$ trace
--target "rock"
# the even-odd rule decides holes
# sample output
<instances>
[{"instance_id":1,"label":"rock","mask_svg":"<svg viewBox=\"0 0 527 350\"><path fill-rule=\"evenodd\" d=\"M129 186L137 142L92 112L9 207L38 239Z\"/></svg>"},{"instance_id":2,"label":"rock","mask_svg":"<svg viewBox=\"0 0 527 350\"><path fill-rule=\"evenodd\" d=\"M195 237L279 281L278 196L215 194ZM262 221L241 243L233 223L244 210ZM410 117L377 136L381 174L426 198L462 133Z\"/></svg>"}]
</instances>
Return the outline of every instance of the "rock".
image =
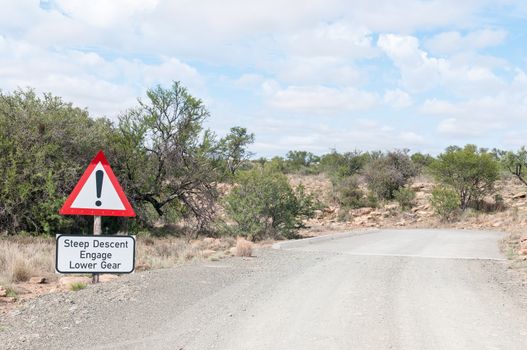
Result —
<instances>
[{"instance_id":1,"label":"rock","mask_svg":"<svg viewBox=\"0 0 527 350\"><path fill-rule=\"evenodd\" d=\"M4 288L0 286L0 297L6 297L7 293L7 290Z\"/></svg>"},{"instance_id":2,"label":"rock","mask_svg":"<svg viewBox=\"0 0 527 350\"><path fill-rule=\"evenodd\" d=\"M503 224L502 223L501 221L498 221L494 223L493 222L492 227L499 227Z\"/></svg>"},{"instance_id":3,"label":"rock","mask_svg":"<svg viewBox=\"0 0 527 350\"><path fill-rule=\"evenodd\" d=\"M217 252L211 249L206 249L201 252L201 253L204 258L208 258L213 255L213 254Z\"/></svg>"},{"instance_id":4,"label":"rock","mask_svg":"<svg viewBox=\"0 0 527 350\"><path fill-rule=\"evenodd\" d=\"M360 216L369 215L373 210L373 208L367 207L362 207L364 208L359 208L352 211L352 215L356 216Z\"/></svg>"},{"instance_id":5,"label":"rock","mask_svg":"<svg viewBox=\"0 0 527 350\"><path fill-rule=\"evenodd\" d=\"M393 210L397 210L399 206L398 204L394 203L395 204L390 204L385 206L385 209L390 211Z\"/></svg>"},{"instance_id":6,"label":"rock","mask_svg":"<svg viewBox=\"0 0 527 350\"><path fill-rule=\"evenodd\" d=\"M150 270L151 268L151 266L147 264L143 263L142 264L138 264L135 266L135 270L137 271L141 271Z\"/></svg>"},{"instance_id":7,"label":"rock","mask_svg":"<svg viewBox=\"0 0 527 350\"><path fill-rule=\"evenodd\" d=\"M232 255L236 255L237 248L236 247L232 247L229 249L229 253Z\"/></svg>"},{"instance_id":8,"label":"rock","mask_svg":"<svg viewBox=\"0 0 527 350\"><path fill-rule=\"evenodd\" d=\"M418 191L422 190L427 186L423 183L416 183L410 186L410 188L414 191Z\"/></svg>"},{"instance_id":9,"label":"rock","mask_svg":"<svg viewBox=\"0 0 527 350\"><path fill-rule=\"evenodd\" d=\"M524 248L519 251L519 255L527 255L527 248Z\"/></svg>"},{"instance_id":10,"label":"rock","mask_svg":"<svg viewBox=\"0 0 527 350\"><path fill-rule=\"evenodd\" d=\"M0 302L9 303L16 302L16 298L14 297L0 297Z\"/></svg>"},{"instance_id":11,"label":"rock","mask_svg":"<svg viewBox=\"0 0 527 350\"><path fill-rule=\"evenodd\" d=\"M323 208L324 213L329 214L333 214L336 210L336 208L334 207L325 207L327 208Z\"/></svg>"},{"instance_id":12,"label":"rock","mask_svg":"<svg viewBox=\"0 0 527 350\"><path fill-rule=\"evenodd\" d=\"M512 196L513 201L514 200L518 199L525 198L527 197L527 193L518 193Z\"/></svg>"},{"instance_id":13,"label":"rock","mask_svg":"<svg viewBox=\"0 0 527 350\"><path fill-rule=\"evenodd\" d=\"M37 276L39 277L31 277L29 281L30 284L45 284L49 282L47 278L45 277Z\"/></svg>"},{"instance_id":14,"label":"rock","mask_svg":"<svg viewBox=\"0 0 527 350\"><path fill-rule=\"evenodd\" d=\"M367 224L367 219L363 218L357 218L354 220L354 224L361 226L365 226L363 225Z\"/></svg>"},{"instance_id":15,"label":"rock","mask_svg":"<svg viewBox=\"0 0 527 350\"><path fill-rule=\"evenodd\" d=\"M216 239L209 237L207 237L203 239L203 242L207 244L213 244L215 240Z\"/></svg>"}]
</instances>

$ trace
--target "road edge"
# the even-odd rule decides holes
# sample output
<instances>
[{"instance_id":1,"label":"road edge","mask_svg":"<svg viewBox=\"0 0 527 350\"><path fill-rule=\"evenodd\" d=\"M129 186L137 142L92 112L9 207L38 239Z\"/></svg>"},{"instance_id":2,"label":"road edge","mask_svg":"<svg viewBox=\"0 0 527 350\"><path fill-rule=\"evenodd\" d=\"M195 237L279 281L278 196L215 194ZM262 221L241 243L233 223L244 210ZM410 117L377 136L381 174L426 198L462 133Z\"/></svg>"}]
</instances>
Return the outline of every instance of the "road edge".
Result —
<instances>
[{"instance_id":1,"label":"road edge","mask_svg":"<svg viewBox=\"0 0 527 350\"><path fill-rule=\"evenodd\" d=\"M358 235L371 233L380 231L380 229L376 229L356 230L341 232L332 233L325 235L293 240L289 240L275 243L272 245L272 249L283 250L294 248L308 244L312 244L324 241L328 241L341 239L349 237Z\"/></svg>"}]
</instances>

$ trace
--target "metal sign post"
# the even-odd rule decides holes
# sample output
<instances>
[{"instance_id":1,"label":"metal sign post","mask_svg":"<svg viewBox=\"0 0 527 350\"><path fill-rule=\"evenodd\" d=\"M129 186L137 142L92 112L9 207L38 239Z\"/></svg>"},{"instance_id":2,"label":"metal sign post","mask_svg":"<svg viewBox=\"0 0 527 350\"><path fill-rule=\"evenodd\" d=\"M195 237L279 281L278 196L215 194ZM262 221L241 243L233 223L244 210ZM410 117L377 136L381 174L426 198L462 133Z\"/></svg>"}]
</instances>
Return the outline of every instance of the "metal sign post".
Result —
<instances>
[{"instance_id":1,"label":"metal sign post","mask_svg":"<svg viewBox=\"0 0 527 350\"><path fill-rule=\"evenodd\" d=\"M93 234L96 236L101 235L102 231L102 217L100 216L94 216ZM93 275L92 273L92 283L99 283L99 275L98 273L94 273Z\"/></svg>"}]
</instances>

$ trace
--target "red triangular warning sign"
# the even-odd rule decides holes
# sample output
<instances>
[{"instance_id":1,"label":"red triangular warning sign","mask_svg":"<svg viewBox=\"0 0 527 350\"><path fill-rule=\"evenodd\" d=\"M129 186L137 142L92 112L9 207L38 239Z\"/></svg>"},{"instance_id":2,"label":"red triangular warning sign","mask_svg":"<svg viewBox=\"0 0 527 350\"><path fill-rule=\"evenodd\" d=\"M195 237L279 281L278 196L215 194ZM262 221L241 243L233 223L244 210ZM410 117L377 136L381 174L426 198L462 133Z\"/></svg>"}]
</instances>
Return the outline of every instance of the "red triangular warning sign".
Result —
<instances>
[{"instance_id":1,"label":"red triangular warning sign","mask_svg":"<svg viewBox=\"0 0 527 350\"><path fill-rule=\"evenodd\" d=\"M82 215L105 216L135 216L135 213L112 170L103 152L99 151L90 164L65 202L59 213L63 215Z\"/></svg>"}]
</instances>

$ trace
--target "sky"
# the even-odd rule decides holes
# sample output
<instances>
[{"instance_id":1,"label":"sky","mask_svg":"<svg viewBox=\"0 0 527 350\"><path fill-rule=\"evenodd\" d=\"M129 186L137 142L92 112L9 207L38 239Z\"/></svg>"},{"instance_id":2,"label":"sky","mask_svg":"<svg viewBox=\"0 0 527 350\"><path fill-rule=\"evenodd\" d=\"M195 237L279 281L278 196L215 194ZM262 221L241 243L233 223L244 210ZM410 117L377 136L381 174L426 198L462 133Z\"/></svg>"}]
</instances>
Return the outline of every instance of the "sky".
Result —
<instances>
[{"instance_id":1,"label":"sky","mask_svg":"<svg viewBox=\"0 0 527 350\"><path fill-rule=\"evenodd\" d=\"M527 0L264 0L0 0L0 89L5 93L30 87L40 93L49 92L89 111L92 117L106 117L116 122L120 113L135 106L146 90L158 84L167 87L174 81L181 81L194 96L203 100L211 115L205 125L221 136L233 126L245 127L256 136L251 149L257 157L283 156L288 150L305 150L321 155L335 148L339 151L409 149L414 152L439 153L447 146L472 143L489 148L516 149L527 143Z\"/></svg>"}]
</instances>

